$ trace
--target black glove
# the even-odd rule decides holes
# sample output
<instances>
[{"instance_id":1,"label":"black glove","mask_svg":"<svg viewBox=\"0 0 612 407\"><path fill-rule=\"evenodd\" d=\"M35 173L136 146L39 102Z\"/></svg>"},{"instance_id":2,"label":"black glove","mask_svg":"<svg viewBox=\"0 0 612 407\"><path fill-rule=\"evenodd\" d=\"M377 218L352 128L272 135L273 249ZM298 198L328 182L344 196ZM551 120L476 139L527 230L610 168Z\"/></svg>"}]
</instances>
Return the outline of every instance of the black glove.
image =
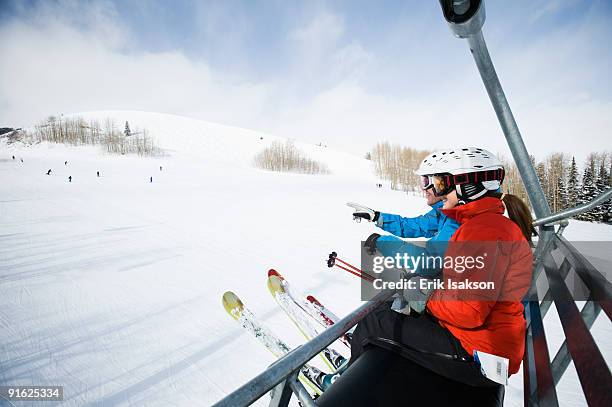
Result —
<instances>
[{"instance_id":1,"label":"black glove","mask_svg":"<svg viewBox=\"0 0 612 407\"><path fill-rule=\"evenodd\" d=\"M364 246L367 250L368 254L373 255L374 255L377 249L376 244L377 239L382 235L375 233L373 233L365 240L364 245Z\"/></svg>"},{"instance_id":2,"label":"black glove","mask_svg":"<svg viewBox=\"0 0 612 407\"><path fill-rule=\"evenodd\" d=\"M353 215L354 219L358 220L364 219L371 222L375 222L379 219L380 212L376 211L372 209L357 203L350 202L346 205L354 209Z\"/></svg>"}]
</instances>

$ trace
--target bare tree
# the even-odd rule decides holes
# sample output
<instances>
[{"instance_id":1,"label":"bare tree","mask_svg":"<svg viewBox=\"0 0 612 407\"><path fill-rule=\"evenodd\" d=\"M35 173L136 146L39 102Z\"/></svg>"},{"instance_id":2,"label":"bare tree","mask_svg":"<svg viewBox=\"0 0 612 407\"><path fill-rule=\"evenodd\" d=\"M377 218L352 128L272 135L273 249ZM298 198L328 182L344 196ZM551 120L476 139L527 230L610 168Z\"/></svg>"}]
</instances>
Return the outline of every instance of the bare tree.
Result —
<instances>
[{"instance_id":1,"label":"bare tree","mask_svg":"<svg viewBox=\"0 0 612 407\"><path fill-rule=\"evenodd\" d=\"M430 152L391 144L387 142L377 143L370 155L372 161L374 165L374 170L377 176L381 178L390 181L391 189L400 189L406 191L411 191L417 189L419 184L418 178L414 173L424 158Z\"/></svg>"},{"instance_id":2,"label":"bare tree","mask_svg":"<svg viewBox=\"0 0 612 407\"><path fill-rule=\"evenodd\" d=\"M96 120L92 120L88 123L79 117L58 119L52 116L35 126L32 140L36 142L45 141L55 143L62 143L76 145L101 145L107 152L115 154L137 154L143 156L155 156L162 155L162 151L151 137L146 129L130 130L127 121L124 132L119 131L115 122L108 117L102 124Z\"/></svg>"},{"instance_id":3,"label":"bare tree","mask_svg":"<svg viewBox=\"0 0 612 407\"><path fill-rule=\"evenodd\" d=\"M282 143L276 141L255 156L254 161L254 165L263 169L282 172L293 172L309 174L326 174L330 172L326 165L306 157L304 153L296 148L293 143L289 141Z\"/></svg>"}]
</instances>

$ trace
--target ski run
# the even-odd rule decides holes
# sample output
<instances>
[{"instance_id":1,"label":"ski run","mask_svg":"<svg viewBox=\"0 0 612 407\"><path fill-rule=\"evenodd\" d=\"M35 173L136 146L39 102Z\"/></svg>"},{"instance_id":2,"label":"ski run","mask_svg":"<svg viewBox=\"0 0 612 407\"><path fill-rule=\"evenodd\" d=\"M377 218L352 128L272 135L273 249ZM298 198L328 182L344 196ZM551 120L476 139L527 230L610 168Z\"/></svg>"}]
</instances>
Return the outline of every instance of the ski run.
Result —
<instances>
[{"instance_id":1,"label":"ski run","mask_svg":"<svg viewBox=\"0 0 612 407\"><path fill-rule=\"evenodd\" d=\"M354 223L345 205L347 201L359 201L388 212L412 217L429 210L422 197L375 186L379 182L371 169L370 160L318 145L295 142L295 146L330 168L330 175L315 176L261 171L251 165L254 155L281 137L170 115L144 112L108 111L80 114L86 120L114 119L118 124L128 121L133 128L147 128L167 155L153 158L104 154L96 147L79 147L44 143L36 145L0 144L0 329L3 339L0 348L0 383L64 385L66 406L211 405L266 369L277 357L226 314L219 301L223 293L231 289L271 332L275 332L290 349L307 341L266 289L266 271L273 267L292 283L289 291L300 301L314 295L332 322L360 306L360 279L326 266L325 258L333 249L348 261L359 262L359 241L376 231L374 225ZM612 240L611 226L571 220L564 234L568 240ZM557 387L562 406L585 406L576 371L572 365ZM554 355L563 342L563 332L554 305L544 320L550 354ZM612 360L611 325L600 317L592 329L606 360ZM523 406L522 371L518 371L506 387L505 406ZM325 373L332 373L319 356L310 364ZM348 358L348 347L337 341L331 348ZM324 328L320 320L310 319L315 330ZM255 405L266 406L270 398L262 397Z\"/></svg>"}]
</instances>

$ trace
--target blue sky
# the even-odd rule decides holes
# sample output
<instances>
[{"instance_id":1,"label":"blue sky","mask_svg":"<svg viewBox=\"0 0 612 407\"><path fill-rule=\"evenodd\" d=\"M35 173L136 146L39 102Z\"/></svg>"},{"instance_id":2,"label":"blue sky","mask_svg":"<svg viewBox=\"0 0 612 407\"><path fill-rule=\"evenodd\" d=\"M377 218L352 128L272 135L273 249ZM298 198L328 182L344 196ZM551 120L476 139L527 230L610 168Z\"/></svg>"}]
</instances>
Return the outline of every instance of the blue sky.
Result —
<instances>
[{"instance_id":1,"label":"blue sky","mask_svg":"<svg viewBox=\"0 0 612 407\"><path fill-rule=\"evenodd\" d=\"M0 124L27 126L52 113L107 109L147 110L186 115L216 122L256 129L311 142L320 142L361 154L378 141L386 140L420 148L433 148L464 144L482 144L495 151L506 152L502 136L464 40L454 38L443 20L437 1L125 1L5 1L0 11L0 52L13 63L0 65ZM529 148L540 157L555 149L576 153L580 157L591 151L612 148L612 97L611 70L612 2L571 0L501 1L486 1L487 20L483 31L495 64Z\"/></svg>"}]
</instances>

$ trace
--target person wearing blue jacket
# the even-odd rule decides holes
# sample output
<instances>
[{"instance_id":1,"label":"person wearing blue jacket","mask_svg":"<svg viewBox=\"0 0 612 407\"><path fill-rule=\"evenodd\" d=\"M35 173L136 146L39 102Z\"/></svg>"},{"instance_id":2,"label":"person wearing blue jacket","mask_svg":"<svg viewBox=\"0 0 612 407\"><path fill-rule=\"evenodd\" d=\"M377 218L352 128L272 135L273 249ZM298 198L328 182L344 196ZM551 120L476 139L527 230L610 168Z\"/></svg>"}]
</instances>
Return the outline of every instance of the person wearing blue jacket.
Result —
<instances>
[{"instance_id":1,"label":"person wearing blue jacket","mask_svg":"<svg viewBox=\"0 0 612 407\"><path fill-rule=\"evenodd\" d=\"M443 202L438 201L430 205L431 210L425 214L415 217L405 217L394 214L380 212L375 224L385 231L402 238L417 238L419 237L432 238L437 235L441 225L447 217L438 210L443 207Z\"/></svg>"},{"instance_id":2,"label":"person wearing blue jacket","mask_svg":"<svg viewBox=\"0 0 612 407\"><path fill-rule=\"evenodd\" d=\"M436 153L432 153L424 159L416 173L421 176L422 181L421 186L425 194L427 203L433 209L422 215L414 217L405 217L398 215L376 211L360 204L352 203L346 204L354 209L353 214L354 218L359 220L364 219L371 222L375 222L376 226L392 235L385 235L373 234L366 241L366 245L373 246L381 254L387 257L402 256L406 255L414 259L435 256L443 257L448 245L448 242L459 226L458 222L446 216L441 211L443 205L442 198L433 195L433 186L429 182L430 176L437 172L430 164ZM392 308L400 312L410 312L411 309L421 313L424 309L430 290L426 290L417 295L413 292L405 295L407 302L396 300ZM441 267L417 266L409 271L420 278L435 278L442 272ZM430 238L424 245L419 245L405 241L399 238L422 238Z\"/></svg>"},{"instance_id":3,"label":"person wearing blue jacket","mask_svg":"<svg viewBox=\"0 0 612 407\"><path fill-rule=\"evenodd\" d=\"M428 212L422 215L414 217L403 217L399 215L376 211L359 204L351 203L347 204L354 208L353 217L360 219L364 219L375 223L378 227L393 235L374 236L378 251L385 256L393 256L397 253L405 253L412 257L427 256L443 256L449 240L459 226L459 223L443 214L441 210L444 202L433 194L431 185L422 185L428 203L432 209ZM425 277L434 277L439 273L439 269L430 269L419 267L413 273ZM397 238L430 238L423 247ZM386 242L388 244L380 244Z\"/></svg>"},{"instance_id":4,"label":"person wearing blue jacket","mask_svg":"<svg viewBox=\"0 0 612 407\"><path fill-rule=\"evenodd\" d=\"M443 256L446 250L448 241L460 225L456 221L447 217L440 211L443 203L439 202L433 205L431 210L423 215L410 218L392 214L380 213L376 221L376 225L392 235L382 235L375 234L368 239L371 242L375 240L377 250L384 256L392 257L399 253L402 257L405 254L413 258L433 256ZM437 276L442 269L436 268L418 267L411 271L417 275L429 278ZM397 237L408 238L417 238L422 237L429 238L424 245L420 245L405 241Z\"/></svg>"}]
</instances>

